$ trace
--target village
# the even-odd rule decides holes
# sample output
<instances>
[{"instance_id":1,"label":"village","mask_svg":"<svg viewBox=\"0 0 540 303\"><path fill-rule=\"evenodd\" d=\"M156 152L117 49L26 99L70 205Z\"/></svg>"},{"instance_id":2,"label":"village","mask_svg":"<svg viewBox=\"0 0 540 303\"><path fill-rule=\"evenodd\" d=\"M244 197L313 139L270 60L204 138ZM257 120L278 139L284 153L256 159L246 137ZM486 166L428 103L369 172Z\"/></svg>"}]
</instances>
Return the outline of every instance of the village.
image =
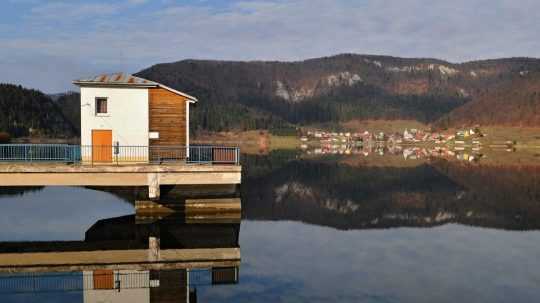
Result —
<instances>
[{"instance_id":1,"label":"village","mask_svg":"<svg viewBox=\"0 0 540 303\"><path fill-rule=\"evenodd\" d=\"M405 160L413 160L433 157L455 159L462 161L477 161L483 157L481 150L486 146L484 139L487 135L478 127L439 132L414 129L405 129L401 132L396 132L388 134L383 132L339 132L315 131L309 130L300 134L301 148L306 154L321 155L335 154L368 156L373 155L385 156L385 154L402 155ZM513 151L512 142L507 142L501 146L508 151Z\"/></svg>"}]
</instances>

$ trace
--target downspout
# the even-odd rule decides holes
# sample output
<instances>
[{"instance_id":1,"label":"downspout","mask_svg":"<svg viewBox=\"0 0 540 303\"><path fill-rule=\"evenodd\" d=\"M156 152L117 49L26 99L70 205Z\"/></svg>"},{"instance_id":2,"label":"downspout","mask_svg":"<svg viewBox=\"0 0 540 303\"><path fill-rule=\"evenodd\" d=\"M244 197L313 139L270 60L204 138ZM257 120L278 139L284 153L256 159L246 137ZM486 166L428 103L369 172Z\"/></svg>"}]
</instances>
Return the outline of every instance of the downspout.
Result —
<instances>
[{"instance_id":1,"label":"downspout","mask_svg":"<svg viewBox=\"0 0 540 303\"><path fill-rule=\"evenodd\" d=\"M189 160L190 150L189 151L190 141L190 125L189 121L190 103L192 103L188 100L186 100L186 160Z\"/></svg>"}]
</instances>

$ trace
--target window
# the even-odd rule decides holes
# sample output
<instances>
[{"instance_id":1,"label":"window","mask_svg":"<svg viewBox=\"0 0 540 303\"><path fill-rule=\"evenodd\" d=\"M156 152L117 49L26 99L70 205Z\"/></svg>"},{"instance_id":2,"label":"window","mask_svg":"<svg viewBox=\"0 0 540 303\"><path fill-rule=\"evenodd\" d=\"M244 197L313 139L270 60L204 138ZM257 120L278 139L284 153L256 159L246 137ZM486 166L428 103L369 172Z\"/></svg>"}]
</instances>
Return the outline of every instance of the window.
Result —
<instances>
[{"instance_id":1,"label":"window","mask_svg":"<svg viewBox=\"0 0 540 303\"><path fill-rule=\"evenodd\" d=\"M107 102L107 98L96 98L96 114L106 114L108 113Z\"/></svg>"}]
</instances>

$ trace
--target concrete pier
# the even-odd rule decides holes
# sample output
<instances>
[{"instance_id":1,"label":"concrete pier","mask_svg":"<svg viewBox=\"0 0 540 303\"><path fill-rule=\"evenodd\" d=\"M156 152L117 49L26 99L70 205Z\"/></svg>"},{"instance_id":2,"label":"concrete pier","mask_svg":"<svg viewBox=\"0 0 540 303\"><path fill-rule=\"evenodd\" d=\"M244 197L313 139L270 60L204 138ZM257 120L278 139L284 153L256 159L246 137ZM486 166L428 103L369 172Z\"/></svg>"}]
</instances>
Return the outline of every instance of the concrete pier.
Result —
<instances>
[{"instance_id":1,"label":"concrete pier","mask_svg":"<svg viewBox=\"0 0 540 303\"><path fill-rule=\"evenodd\" d=\"M52 252L18 253L0 254L0 273L29 272L49 272L80 271L102 269L123 269L128 268L136 270L163 269L207 268L216 267L239 267L241 261L239 248L213 248L211 249L174 249L160 250L157 258L149 258L150 253L149 249L126 250L90 251L68 252Z\"/></svg>"},{"instance_id":2,"label":"concrete pier","mask_svg":"<svg viewBox=\"0 0 540 303\"><path fill-rule=\"evenodd\" d=\"M163 201L135 200L135 215L137 224L145 224L160 221L169 221L180 220L186 223L208 224L223 223L240 223L241 217L241 202L240 198L209 198L205 199L187 199L179 203L178 201Z\"/></svg>"},{"instance_id":3,"label":"concrete pier","mask_svg":"<svg viewBox=\"0 0 540 303\"><path fill-rule=\"evenodd\" d=\"M202 165L168 164L151 165L147 164L129 165L98 165L94 166L59 164L10 164L2 163L0 167L0 186L149 186L149 199L157 199L160 195L160 185L205 185L228 184L241 184L241 165Z\"/></svg>"}]
</instances>

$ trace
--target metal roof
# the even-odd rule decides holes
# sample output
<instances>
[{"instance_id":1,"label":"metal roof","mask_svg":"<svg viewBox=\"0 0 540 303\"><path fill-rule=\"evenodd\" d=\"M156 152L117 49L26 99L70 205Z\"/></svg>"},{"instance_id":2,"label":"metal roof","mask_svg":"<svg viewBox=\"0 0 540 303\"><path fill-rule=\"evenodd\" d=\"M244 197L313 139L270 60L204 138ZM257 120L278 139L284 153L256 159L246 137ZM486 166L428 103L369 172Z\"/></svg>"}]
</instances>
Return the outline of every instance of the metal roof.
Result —
<instances>
[{"instance_id":1,"label":"metal roof","mask_svg":"<svg viewBox=\"0 0 540 303\"><path fill-rule=\"evenodd\" d=\"M198 100L194 97L189 95L171 88L159 83L142 78L134 76L130 74L122 73L116 73L112 74L106 74L95 76L96 77L85 78L73 81L74 85L85 86L120 86L143 87L161 87L172 92L176 94L181 95L187 98L191 101L195 102Z\"/></svg>"},{"instance_id":2,"label":"metal roof","mask_svg":"<svg viewBox=\"0 0 540 303\"><path fill-rule=\"evenodd\" d=\"M100 75L93 77L76 80L75 79L74 83L79 84L102 84L107 85L105 84L120 85L127 85L131 84L136 85L157 85L158 83L134 76L130 74L120 73L115 73L113 74L106 74Z\"/></svg>"}]
</instances>

